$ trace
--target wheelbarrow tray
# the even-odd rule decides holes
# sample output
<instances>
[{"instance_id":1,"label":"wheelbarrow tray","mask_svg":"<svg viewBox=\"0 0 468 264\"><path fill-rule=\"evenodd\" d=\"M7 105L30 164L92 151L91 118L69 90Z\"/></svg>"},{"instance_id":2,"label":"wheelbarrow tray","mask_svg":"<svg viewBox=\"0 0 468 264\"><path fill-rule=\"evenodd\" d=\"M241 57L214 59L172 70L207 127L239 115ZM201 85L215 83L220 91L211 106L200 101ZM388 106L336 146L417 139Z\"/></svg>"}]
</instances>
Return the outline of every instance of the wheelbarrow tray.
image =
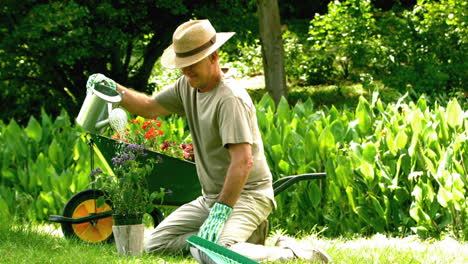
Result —
<instances>
[{"instance_id":1,"label":"wheelbarrow tray","mask_svg":"<svg viewBox=\"0 0 468 264\"><path fill-rule=\"evenodd\" d=\"M185 160L169 156L165 154L147 149L143 150L147 155L145 159L157 161L154 164L153 170L148 174L148 187L149 191L158 191L163 187L165 194L162 201L156 201L157 204L179 206L189 202L201 195L201 188L197 175L195 163L190 161ZM129 145L128 143L112 139L108 137L91 133L90 135L95 147L94 151L107 163L108 168L112 168L112 164L111 159L115 157L125 148Z\"/></svg>"}]
</instances>

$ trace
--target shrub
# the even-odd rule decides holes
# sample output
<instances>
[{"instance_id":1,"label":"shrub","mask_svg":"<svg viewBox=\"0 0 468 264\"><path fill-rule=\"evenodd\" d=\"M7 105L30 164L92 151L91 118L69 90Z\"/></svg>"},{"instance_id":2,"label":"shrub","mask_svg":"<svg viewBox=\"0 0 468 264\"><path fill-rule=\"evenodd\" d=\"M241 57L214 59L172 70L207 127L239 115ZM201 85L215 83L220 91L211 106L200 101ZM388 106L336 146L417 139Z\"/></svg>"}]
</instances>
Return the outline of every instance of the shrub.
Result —
<instances>
[{"instance_id":1,"label":"shrub","mask_svg":"<svg viewBox=\"0 0 468 264\"><path fill-rule=\"evenodd\" d=\"M268 162L273 173L278 178L287 175L327 171L327 182L304 182L277 196L278 210L274 211L272 223L292 233L302 230L308 232L314 228L326 228L325 235L342 235L348 233L370 234L378 232L401 234L416 233L422 236L437 236L447 230L457 237L467 239L468 231L466 224L468 204L466 200L468 185L466 181L468 158L467 129L466 114L454 98L444 105L429 106L423 96L415 103L407 100L407 95L385 107L375 92L368 101L360 96L357 108L338 110L333 106L316 109L310 99L291 108L284 99L277 108L267 95L257 105L257 115Z\"/></svg>"}]
</instances>

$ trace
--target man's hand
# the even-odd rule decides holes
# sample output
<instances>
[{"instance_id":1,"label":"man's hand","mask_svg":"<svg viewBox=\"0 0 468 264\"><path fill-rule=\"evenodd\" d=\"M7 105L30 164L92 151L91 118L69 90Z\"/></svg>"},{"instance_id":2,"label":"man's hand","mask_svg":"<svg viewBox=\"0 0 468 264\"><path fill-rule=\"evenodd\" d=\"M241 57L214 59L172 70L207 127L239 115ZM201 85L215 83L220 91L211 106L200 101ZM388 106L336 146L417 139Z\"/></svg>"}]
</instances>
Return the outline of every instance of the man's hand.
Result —
<instances>
[{"instance_id":1,"label":"man's hand","mask_svg":"<svg viewBox=\"0 0 468 264\"><path fill-rule=\"evenodd\" d=\"M198 235L203 238L216 243L223 228L225 222L228 218L232 212L233 208L227 205L217 202L216 202L212 208L208 217L203 224L200 229Z\"/></svg>"},{"instance_id":2,"label":"man's hand","mask_svg":"<svg viewBox=\"0 0 468 264\"><path fill-rule=\"evenodd\" d=\"M100 73L98 73L90 75L87 81L86 86L88 92L93 88L96 83L99 83L107 86L115 90L117 90L117 83L113 80Z\"/></svg>"}]
</instances>

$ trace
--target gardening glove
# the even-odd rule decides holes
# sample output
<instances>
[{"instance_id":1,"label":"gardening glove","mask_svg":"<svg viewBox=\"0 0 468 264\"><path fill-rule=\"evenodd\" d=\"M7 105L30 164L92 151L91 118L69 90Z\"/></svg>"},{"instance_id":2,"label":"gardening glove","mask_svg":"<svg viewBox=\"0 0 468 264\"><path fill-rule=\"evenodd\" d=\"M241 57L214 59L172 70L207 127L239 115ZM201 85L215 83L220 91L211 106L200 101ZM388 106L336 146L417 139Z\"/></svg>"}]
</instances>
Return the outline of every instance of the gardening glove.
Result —
<instances>
[{"instance_id":1,"label":"gardening glove","mask_svg":"<svg viewBox=\"0 0 468 264\"><path fill-rule=\"evenodd\" d=\"M216 243L223 228L225 222L228 218L232 212L233 208L227 205L217 202L216 202L212 208L208 217L203 224L200 229L198 235L203 238Z\"/></svg>"},{"instance_id":2,"label":"gardening glove","mask_svg":"<svg viewBox=\"0 0 468 264\"><path fill-rule=\"evenodd\" d=\"M100 73L95 73L97 74L92 74L88 79L86 84L87 92L88 94L97 82L98 83L99 83L107 86L115 90L117 90L117 83L113 80Z\"/></svg>"}]
</instances>

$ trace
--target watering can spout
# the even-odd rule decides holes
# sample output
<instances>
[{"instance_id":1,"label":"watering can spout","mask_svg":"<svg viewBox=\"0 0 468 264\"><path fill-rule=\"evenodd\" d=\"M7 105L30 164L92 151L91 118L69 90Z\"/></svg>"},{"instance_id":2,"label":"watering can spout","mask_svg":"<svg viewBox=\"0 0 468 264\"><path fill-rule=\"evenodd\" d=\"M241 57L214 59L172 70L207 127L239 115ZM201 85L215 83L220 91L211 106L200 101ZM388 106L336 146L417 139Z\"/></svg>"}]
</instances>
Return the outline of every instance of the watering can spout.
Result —
<instances>
[{"instance_id":1,"label":"watering can spout","mask_svg":"<svg viewBox=\"0 0 468 264\"><path fill-rule=\"evenodd\" d=\"M109 124L108 116L113 107L119 103L122 99L122 95L113 89L107 86L100 84L95 84L88 93L83 103L77 118L76 119L77 124L84 128L88 132L96 133Z\"/></svg>"}]
</instances>

